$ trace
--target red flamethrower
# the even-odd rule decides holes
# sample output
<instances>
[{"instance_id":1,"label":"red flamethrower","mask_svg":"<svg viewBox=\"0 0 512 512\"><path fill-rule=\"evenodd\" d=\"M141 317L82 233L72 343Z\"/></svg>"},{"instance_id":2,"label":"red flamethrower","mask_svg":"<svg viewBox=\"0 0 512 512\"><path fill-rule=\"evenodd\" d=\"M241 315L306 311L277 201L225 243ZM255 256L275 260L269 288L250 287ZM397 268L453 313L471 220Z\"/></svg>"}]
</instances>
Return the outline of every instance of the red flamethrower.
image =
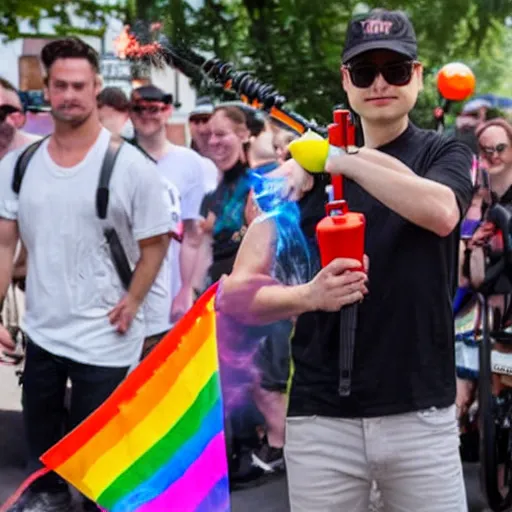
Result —
<instances>
[{"instance_id":1,"label":"red flamethrower","mask_svg":"<svg viewBox=\"0 0 512 512\"><path fill-rule=\"evenodd\" d=\"M349 258L358 260L364 269L364 252L365 218L361 213L350 212L347 203L343 198L343 179L341 175L332 175L333 199L326 206L326 217L319 222L316 231L320 252L322 266L326 266L333 260L337 258ZM358 308L356 304L343 307L340 312L339 396L348 396L351 392L351 386ZM355 128L350 119L350 113L346 110L336 110L333 115L334 123L328 126L329 146L337 148L347 149L355 144Z\"/></svg>"}]
</instances>

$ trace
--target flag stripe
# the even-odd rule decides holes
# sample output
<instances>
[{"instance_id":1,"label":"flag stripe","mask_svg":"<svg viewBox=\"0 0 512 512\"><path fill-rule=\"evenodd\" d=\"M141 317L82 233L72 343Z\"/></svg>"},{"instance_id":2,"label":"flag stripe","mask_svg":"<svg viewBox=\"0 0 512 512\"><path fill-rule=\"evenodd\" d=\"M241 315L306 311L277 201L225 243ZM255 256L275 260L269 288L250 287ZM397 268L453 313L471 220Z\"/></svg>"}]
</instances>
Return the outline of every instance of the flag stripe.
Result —
<instances>
[{"instance_id":1,"label":"flag stripe","mask_svg":"<svg viewBox=\"0 0 512 512\"><path fill-rule=\"evenodd\" d=\"M194 461L198 459L215 436L222 432L223 425L222 418L222 408L221 401L218 400L196 435L181 445L171 458L166 459L165 465L161 466L151 477L120 501L118 510L135 510L143 504L155 498L166 490L183 476ZM107 508L109 508L108 504L101 502L101 496L98 502Z\"/></svg>"},{"instance_id":2,"label":"flag stripe","mask_svg":"<svg viewBox=\"0 0 512 512\"><path fill-rule=\"evenodd\" d=\"M136 512L171 512L194 512L197 508L208 495L217 482L227 474L227 466L224 433L219 433L209 444L202 454L188 469L184 476L158 497L139 508Z\"/></svg>"},{"instance_id":3,"label":"flag stripe","mask_svg":"<svg viewBox=\"0 0 512 512\"><path fill-rule=\"evenodd\" d=\"M89 497L113 512L159 512L163 511L193 512L229 512L229 483L223 423L223 411L218 362L215 317L215 296L218 285L213 285L178 324L101 407L65 438L42 457L44 463Z\"/></svg>"},{"instance_id":4,"label":"flag stripe","mask_svg":"<svg viewBox=\"0 0 512 512\"><path fill-rule=\"evenodd\" d=\"M90 466L125 435L130 432L146 417L155 409L168 393L170 389L180 377L187 365L191 363L206 343L211 341L212 321L204 321L197 324L202 329L193 336L187 335L178 349L169 357L165 363L128 403L120 406L118 413L106 426L91 439L85 442L79 447L75 447L75 453L69 458L61 462L58 457L44 457L43 462L53 467L61 467L66 474L82 475L79 468L84 466L84 460Z\"/></svg>"},{"instance_id":5,"label":"flag stripe","mask_svg":"<svg viewBox=\"0 0 512 512\"><path fill-rule=\"evenodd\" d=\"M176 473L178 465L184 463L188 465L194 460L189 458L193 452L185 447L194 443L195 450L194 459L198 456L212 438L223 428L222 409L218 391L218 374L215 374L203 389L192 406L171 431L135 462L105 490L97 500L102 506L108 509L112 509L115 503L121 501L134 503L135 495L148 494L148 489L156 489L156 484L152 484L151 480L161 481L161 477L155 474L165 468L167 483L166 488L175 480L180 477L181 473ZM174 461L175 467L167 468L169 461Z\"/></svg>"},{"instance_id":6,"label":"flag stripe","mask_svg":"<svg viewBox=\"0 0 512 512\"><path fill-rule=\"evenodd\" d=\"M112 445L89 469L83 479L84 484L91 489L95 498L99 496L118 476L128 469L133 462L138 459L170 430L185 413L208 381L217 369L217 356L215 339L210 335L208 342L203 345L198 353L180 374L176 382L163 399L146 417L137 424L133 430L124 434L121 439L112 439ZM119 420L120 433L123 433L123 415L137 414L132 403L127 403L121 407L122 415Z\"/></svg>"},{"instance_id":7,"label":"flag stripe","mask_svg":"<svg viewBox=\"0 0 512 512\"><path fill-rule=\"evenodd\" d=\"M206 291L167 336L158 344L144 361L144 364L139 365L114 392L107 402L89 416L86 421L60 441L57 448L51 449L43 455L41 459L44 464L52 468L56 468L76 453L78 447L82 446L105 427L117 414L121 405L133 399L139 391L153 375L165 362L168 357L181 343L184 336L200 344L205 339L200 333L212 329L211 323L214 319L214 314L207 314L212 311L217 285L216 283Z\"/></svg>"}]
</instances>

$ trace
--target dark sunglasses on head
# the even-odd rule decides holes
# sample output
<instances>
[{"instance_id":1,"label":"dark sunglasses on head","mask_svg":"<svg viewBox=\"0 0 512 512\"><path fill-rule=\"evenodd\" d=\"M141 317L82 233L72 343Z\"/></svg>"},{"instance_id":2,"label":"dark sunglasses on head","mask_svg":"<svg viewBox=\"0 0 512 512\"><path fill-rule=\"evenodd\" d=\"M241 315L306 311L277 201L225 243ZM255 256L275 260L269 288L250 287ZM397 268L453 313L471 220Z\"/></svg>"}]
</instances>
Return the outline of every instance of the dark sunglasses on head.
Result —
<instances>
[{"instance_id":1,"label":"dark sunglasses on head","mask_svg":"<svg viewBox=\"0 0 512 512\"><path fill-rule=\"evenodd\" d=\"M132 105L131 107L131 111L137 114L141 114L145 113L152 114L156 114L161 112L165 110L166 108L165 106L161 106L153 105L149 106L137 105Z\"/></svg>"},{"instance_id":2,"label":"dark sunglasses on head","mask_svg":"<svg viewBox=\"0 0 512 512\"><path fill-rule=\"evenodd\" d=\"M346 65L350 75L353 86L360 88L367 88L371 86L378 75L381 74L386 82L390 85L397 86L406 86L411 80L414 67L417 63L416 61L400 61L398 62L391 62L380 66L372 62L362 62Z\"/></svg>"},{"instance_id":3,"label":"dark sunglasses on head","mask_svg":"<svg viewBox=\"0 0 512 512\"><path fill-rule=\"evenodd\" d=\"M4 122L7 117L11 114L18 112L21 112L21 110L13 106L9 105L0 105L0 122Z\"/></svg>"},{"instance_id":4,"label":"dark sunglasses on head","mask_svg":"<svg viewBox=\"0 0 512 512\"><path fill-rule=\"evenodd\" d=\"M499 143L501 144L497 144L495 147L487 146L488 147L480 146L480 148L481 152L488 156L493 156L495 152L496 153L500 154L504 152L509 146L505 143Z\"/></svg>"}]
</instances>

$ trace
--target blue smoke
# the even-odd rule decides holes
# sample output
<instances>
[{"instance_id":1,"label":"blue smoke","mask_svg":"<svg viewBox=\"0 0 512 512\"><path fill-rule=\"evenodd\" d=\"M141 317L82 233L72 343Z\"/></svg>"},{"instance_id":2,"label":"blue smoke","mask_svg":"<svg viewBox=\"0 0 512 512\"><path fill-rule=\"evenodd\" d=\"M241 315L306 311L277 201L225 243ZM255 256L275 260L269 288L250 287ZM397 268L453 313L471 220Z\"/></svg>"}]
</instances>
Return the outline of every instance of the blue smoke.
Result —
<instances>
[{"instance_id":1,"label":"blue smoke","mask_svg":"<svg viewBox=\"0 0 512 512\"><path fill-rule=\"evenodd\" d=\"M274 223L276 230L275 246L276 250L275 268L276 278L284 284L292 285L306 282L312 277L312 263L308 243L301 229L301 213L297 202L290 200L289 196L287 179L283 177L271 177L252 172L250 178L255 200L263 214L255 222L270 220Z\"/></svg>"}]
</instances>

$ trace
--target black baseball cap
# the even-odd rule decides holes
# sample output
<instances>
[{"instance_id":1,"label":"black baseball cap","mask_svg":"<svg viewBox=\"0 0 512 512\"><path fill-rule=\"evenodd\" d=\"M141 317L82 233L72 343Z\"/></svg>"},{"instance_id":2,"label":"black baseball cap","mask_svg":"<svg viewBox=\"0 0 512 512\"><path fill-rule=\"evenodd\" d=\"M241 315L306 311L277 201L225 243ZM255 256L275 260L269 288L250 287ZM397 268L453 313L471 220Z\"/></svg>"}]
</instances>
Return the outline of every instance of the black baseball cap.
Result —
<instances>
[{"instance_id":1,"label":"black baseball cap","mask_svg":"<svg viewBox=\"0 0 512 512\"><path fill-rule=\"evenodd\" d=\"M189 115L189 119L197 118L200 117L205 118L209 117L213 114L214 108L213 102L210 97L204 96L206 97L201 97L197 99L195 107L191 111Z\"/></svg>"},{"instance_id":2,"label":"black baseball cap","mask_svg":"<svg viewBox=\"0 0 512 512\"><path fill-rule=\"evenodd\" d=\"M389 50L403 55L413 60L417 59L417 42L415 32L411 22L403 12L397 11L389 11L382 9L375 9L366 14L355 17L350 22L347 31L345 45L342 55L342 62L346 63L359 55L372 50Z\"/></svg>"},{"instance_id":3,"label":"black baseball cap","mask_svg":"<svg viewBox=\"0 0 512 512\"><path fill-rule=\"evenodd\" d=\"M132 91L132 101L141 100L157 102L161 102L169 105L173 103L173 95L165 92L161 89L153 85L144 85Z\"/></svg>"}]
</instances>

